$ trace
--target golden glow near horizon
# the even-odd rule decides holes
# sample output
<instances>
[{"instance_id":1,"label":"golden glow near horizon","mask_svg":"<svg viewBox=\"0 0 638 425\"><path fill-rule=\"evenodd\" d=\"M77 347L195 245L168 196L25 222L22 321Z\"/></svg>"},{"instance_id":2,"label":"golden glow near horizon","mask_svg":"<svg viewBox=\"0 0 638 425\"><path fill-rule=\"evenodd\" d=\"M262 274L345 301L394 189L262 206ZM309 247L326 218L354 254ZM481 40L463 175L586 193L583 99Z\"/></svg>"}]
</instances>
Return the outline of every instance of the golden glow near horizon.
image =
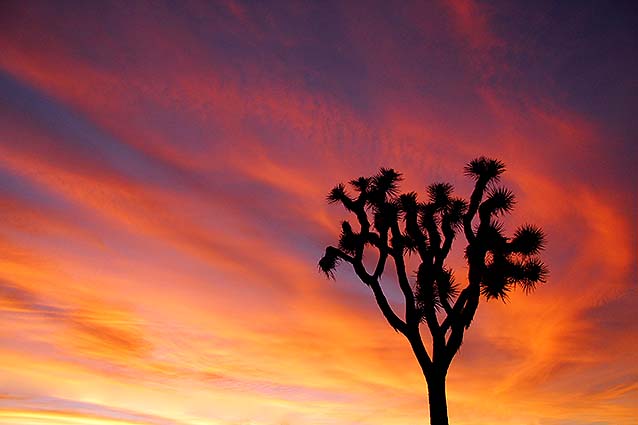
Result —
<instances>
[{"instance_id":1,"label":"golden glow near horizon","mask_svg":"<svg viewBox=\"0 0 638 425\"><path fill-rule=\"evenodd\" d=\"M387 326L366 290L345 267L334 282L323 279L315 265L325 246L335 241L344 212L324 202L331 185L390 165L406 175L404 189L421 191L429 182L448 180L466 197L471 185L462 175L463 163L480 154L501 158L509 167L503 181L517 194L516 212L507 219L508 229L525 222L539 223L548 233L549 283L530 295L514 292L508 303L484 302L448 375L448 402L452 424L631 425L638 415L635 184L625 162L634 150L610 127L618 120L612 115L588 116L563 93L539 90L522 62L510 63L505 52L536 51L540 46L504 36L495 12L474 1L433 2L429 11L413 6L391 12L399 33L382 10L356 10L349 4L325 10L309 4L290 4L271 10L232 1L211 4L188 2L175 11L166 5L6 5L0 34L0 424L180 425L401 425L427 422L427 398L422 377L405 341ZM462 240L457 240L454 268L463 281ZM401 302L390 278L383 282L393 305ZM334 22L333 40L322 31L326 22Z\"/></svg>"}]
</instances>

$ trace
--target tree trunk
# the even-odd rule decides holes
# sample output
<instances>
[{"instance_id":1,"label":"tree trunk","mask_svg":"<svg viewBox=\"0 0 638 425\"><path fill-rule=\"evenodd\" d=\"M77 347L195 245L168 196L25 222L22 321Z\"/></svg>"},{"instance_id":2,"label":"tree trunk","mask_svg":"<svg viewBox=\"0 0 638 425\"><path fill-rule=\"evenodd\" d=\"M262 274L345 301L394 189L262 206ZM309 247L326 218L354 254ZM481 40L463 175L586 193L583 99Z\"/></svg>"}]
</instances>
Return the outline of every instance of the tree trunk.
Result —
<instances>
[{"instance_id":1,"label":"tree trunk","mask_svg":"<svg viewBox=\"0 0 638 425\"><path fill-rule=\"evenodd\" d=\"M446 378L445 374L435 372L430 374L431 375L427 380L430 418L430 425L448 425L447 405L446 398L445 380Z\"/></svg>"}]
</instances>

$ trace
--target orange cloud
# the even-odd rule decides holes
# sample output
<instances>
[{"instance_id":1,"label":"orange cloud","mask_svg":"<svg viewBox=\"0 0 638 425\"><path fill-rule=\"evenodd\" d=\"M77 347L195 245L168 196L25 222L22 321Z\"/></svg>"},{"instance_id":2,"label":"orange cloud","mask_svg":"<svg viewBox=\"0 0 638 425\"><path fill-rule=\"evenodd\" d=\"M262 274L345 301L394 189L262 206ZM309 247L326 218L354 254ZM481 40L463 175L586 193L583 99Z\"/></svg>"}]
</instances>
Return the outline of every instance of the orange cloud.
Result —
<instances>
[{"instance_id":1,"label":"orange cloud","mask_svg":"<svg viewBox=\"0 0 638 425\"><path fill-rule=\"evenodd\" d=\"M340 270L337 282L326 282L315 270L323 246L334 241L345 212L324 203L331 185L391 165L406 174L405 189L421 191L431 181L452 180L460 195L467 195L471 184L461 176L463 162L481 153L501 157L510 167L503 181L514 188L519 201L509 229L528 220L543 225L550 236L547 255L552 280L530 297L514 292L508 305L484 303L451 371L448 386L450 412L456 423L562 423L568 420L630 424L635 413L637 371L627 354L637 335L631 316L635 294L635 220L624 199L632 190L594 160L605 157L604 126L550 98L493 83L490 77L512 78L507 62L494 53L509 46L496 37L490 12L481 2L455 1L424 7L409 6L364 12L343 4L331 12L342 19L338 40L315 39L306 29L321 12L303 4L265 13L240 2L189 4L183 9L106 7L103 24L91 9L70 9L53 20L44 6L16 13L14 22L0 32L0 86L10 101L0 107L0 173L8 179L0 185L0 321L0 374L0 418L17 423L317 424L404 424L422 421L426 414L425 385L406 344L385 325L368 292L348 270ZM464 270L460 253L455 265L461 281ZM401 304L386 279L392 303ZM293 20L302 27L280 25Z\"/></svg>"}]
</instances>

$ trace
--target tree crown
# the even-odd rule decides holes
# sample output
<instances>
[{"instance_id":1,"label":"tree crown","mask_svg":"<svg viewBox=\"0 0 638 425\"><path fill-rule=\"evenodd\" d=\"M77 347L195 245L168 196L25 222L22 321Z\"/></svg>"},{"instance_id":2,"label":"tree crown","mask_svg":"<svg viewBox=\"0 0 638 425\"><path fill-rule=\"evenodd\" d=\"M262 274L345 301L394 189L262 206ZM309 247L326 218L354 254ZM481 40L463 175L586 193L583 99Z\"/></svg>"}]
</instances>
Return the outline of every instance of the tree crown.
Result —
<instances>
[{"instance_id":1,"label":"tree crown","mask_svg":"<svg viewBox=\"0 0 638 425\"><path fill-rule=\"evenodd\" d=\"M540 227L528 223L518 227L512 237L506 237L501 219L513 210L516 200L512 191L499 184L501 175L506 171L502 161L479 156L464 167L464 174L474 180L474 190L469 200L454 196L454 188L450 183L441 182L430 184L426 189L426 199L420 200L416 192L400 193L399 187L403 175L392 168L382 168L372 176L355 178L348 183L351 191L343 184L337 184L327 196L328 203L339 203L354 215L359 225L356 231L348 220L342 222L338 247L328 247L319 262L319 269L334 280L336 267L343 261L351 262L362 281L367 284L380 277L389 255L400 266L405 264L399 257L416 254L421 258L415 279L404 290L408 302L414 302L414 308L420 321L427 317L428 311L445 309L449 316L461 292L453 272L444 262L458 233L463 232L467 240L466 257L470 267L471 281L468 286L477 284L483 297L505 300L512 289L519 287L527 293L546 280L548 269L538 256L546 244L546 235ZM380 261L373 272L368 272L361 261L366 248L378 249Z\"/></svg>"}]
</instances>

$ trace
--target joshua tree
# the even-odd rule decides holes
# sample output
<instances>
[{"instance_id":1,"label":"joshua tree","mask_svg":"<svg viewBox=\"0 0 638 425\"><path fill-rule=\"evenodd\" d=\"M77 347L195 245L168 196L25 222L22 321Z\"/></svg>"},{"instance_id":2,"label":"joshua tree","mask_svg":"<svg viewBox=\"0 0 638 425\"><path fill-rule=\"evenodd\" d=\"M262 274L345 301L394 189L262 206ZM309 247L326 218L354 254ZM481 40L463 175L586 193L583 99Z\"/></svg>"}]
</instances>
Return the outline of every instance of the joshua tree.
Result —
<instances>
[{"instance_id":1,"label":"joshua tree","mask_svg":"<svg viewBox=\"0 0 638 425\"><path fill-rule=\"evenodd\" d=\"M342 262L349 263L360 280L371 289L377 304L387 322L409 342L427 383L431 425L448 425L445 383L450 364L460 347L477 309L481 295L488 299L506 300L510 291L517 287L528 293L546 279L548 270L538 257L545 244L544 231L533 225L523 225L516 230L511 238L505 236L503 225L498 219L512 210L515 202L513 192L497 184L506 168L501 161L480 157L465 165L465 175L474 180L474 188L469 201L453 196L453 186L447 183L433 183L427 189L427 201L419 201L415 192L399 193L401 174L392 169L383 168L373 177L360 177L349 182L354 193L350 195L342 183L334 187L327 197L328 203L340 203L357 218L358 230L344 220L337 248L329 245L319 263L320 270L334 280L336 267ZM445 263L456 235L461 230L467 242L465 256L469 270L466 285L457 284L453 272ZM405 312L402 316L393 310L386 297L380 281L388 260L393 261L397 281L404 298ZM378 257L375 268L368 271L363 260L365 250L376 250ZM405 268L408 255L418 256L418 267L413 275ZM421 336L421 323L430 332L432 344L428 351Z\"/></svg>"}]
</instances>

